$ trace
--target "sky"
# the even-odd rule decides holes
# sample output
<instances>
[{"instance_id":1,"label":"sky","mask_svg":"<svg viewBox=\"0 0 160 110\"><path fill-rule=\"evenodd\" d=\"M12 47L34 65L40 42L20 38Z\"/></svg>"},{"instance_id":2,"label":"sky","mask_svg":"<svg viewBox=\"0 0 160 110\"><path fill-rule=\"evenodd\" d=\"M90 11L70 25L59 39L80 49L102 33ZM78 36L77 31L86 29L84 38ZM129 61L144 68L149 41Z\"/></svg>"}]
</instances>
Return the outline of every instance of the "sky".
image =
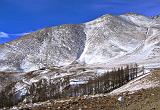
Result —
<instances>
[{"instance_id":1,"label":"sky","mask_svg":"<svg viewBox=\"0 0 160 110\"><path fill-rule=\"evenodd\" d=\"M148 16L152 16L159 15L160 13L160 0L0 0L0 44L11 41L31 32L47 27L59 25L64 24L77 24L86 22L92 20L105 14L109 14L118 15L130 12L141 14Z\"/></svg>"}]
</instances>

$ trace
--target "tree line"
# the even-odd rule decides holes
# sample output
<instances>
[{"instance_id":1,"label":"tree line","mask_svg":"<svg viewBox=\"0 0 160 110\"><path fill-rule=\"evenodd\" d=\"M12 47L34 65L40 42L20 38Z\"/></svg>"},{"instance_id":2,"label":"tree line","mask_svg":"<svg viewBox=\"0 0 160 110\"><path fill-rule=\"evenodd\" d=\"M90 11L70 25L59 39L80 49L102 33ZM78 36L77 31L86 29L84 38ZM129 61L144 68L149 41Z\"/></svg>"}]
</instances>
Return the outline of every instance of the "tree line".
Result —
<instances>
[{"instance_id":1,"label":"tree line","mask_svg":"<svg viewBox=\"0 0 160 110\"><path fill-rule=\"evenodd\" d=\"M55 79L51 79L47 80L48 79L42 79L37 82L31 84L27 89L27 94L26 94L20 98L17 99L18 93L14 93L10 92L8 93L5 91L1 91L0 96L1 101L0 106L0 107L11 106L17 104L23 100L26 103L33 102L31 103L45 101L51 99L57 99L64 98L81 96L86 95L91 95L103 93L107 93L123 85L137 77L138 69L138 67L136 63L135 65L123 67L117 69L113 69L112 71L104 73L103 75L95 77L96 78L91 78L85 83L84 84L70 85L70 81L71 77L70 76L66 76L62 78ZM10 87L12 86L14 85L10 85Z\"/></svg>"},{"instance_id":2,"label":"tree line","mask_svg":"<svg viewBox=\"0 0 160 110\"><path fill-rule=\"evenodd\" d=\"M125 84L137 77L138 70L138 66L136 63L135 65L129 66L127 66L124 68L113 69L112 71L105 73L103 75L95 77L96 78L90 78L87 82L87 83L82 84L70 85L70 79L73 79L69 76L66 76L61 79L56 79L52 80L51 78L48 83L45 79L41 79L39 82L35 83L32 84L29 90L29 95L28 93L29 97L31 93L32 97L32 101L35 102L47 100L52 99L57 99L70 97L74 97L86 95L91 95L103 93L107 93L115 89L120 87Z\"/></svg>"},{"instance_id":3,"label":"tree line","mask_svg":"<svg viewBox=\"0 0 160 110\"><path fill-rule=\"evenodd\" d=\"M74 85L69 85L69 87L65 88L64 92L65 96L72 97L86 95L91 95L103 93L107 93L115 89L120 87L125 84L131 80L132 80L137 77L138 69L138 67L136 63L135 65L130 67L130 66L125 67L127 68L119 68L116 70L117 69L113 69L113 71L109 72L106 73L93 79L89 79L87 83L86 84Z\"/></svg>"}]
</instances>

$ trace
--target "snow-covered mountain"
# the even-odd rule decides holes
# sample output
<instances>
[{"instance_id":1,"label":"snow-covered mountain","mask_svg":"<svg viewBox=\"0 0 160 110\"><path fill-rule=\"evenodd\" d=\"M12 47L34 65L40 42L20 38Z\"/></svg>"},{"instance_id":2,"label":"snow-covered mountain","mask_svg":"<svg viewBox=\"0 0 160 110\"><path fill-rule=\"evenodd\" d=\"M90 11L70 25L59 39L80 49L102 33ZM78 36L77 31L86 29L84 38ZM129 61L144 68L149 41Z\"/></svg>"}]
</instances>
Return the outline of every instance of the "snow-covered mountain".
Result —
<instances>
[{"instance_id":1,"label":"snow-covered mountain","mask_svg":"<svg viewBox=\"0 0 160 110\"><path fill-rule=\"evenodd\" d=\"M147 17L140 15L130 13L126 14L117 16L109 15L105 15L92 21L85 23L77 25L64 25L48 28L43 29L24 36L14 41L0 45L0 71L23 71L25 72L35 70L43 67L60 66L66 66L76 61L82 64L91 65L118 65L132 63L137 63L142 65L151 67L156 66L160 66L160 17Z\"/></svg>"},{"instance_id":2,"label":"snow-covered mountain","mask_svg":"<svg viewBox=\"0 0 160 110\"><path fill-rule=\"evenodd\" d=\"M89 22L77 25L64 25L48 28L43 29L24 36L14 41L0 45L0 98L3 102L0 107L6 106L10 106L15 105L19 103L30 103L48 100L49 99L56 99L60 91L61 95L66 95L68 88L77 84L82 84L87 83L88 80L96 78L110 70L114 67L121 66L132 63L137 63L146 67L145 70L150 71L150 68L160 67L160 16L152 17L147 17L140 15L130 13L123 15L116 16L110 15L105 15L99 18ZM141 87L150 87L153 85L146 86L145 80L139 81L136 79L131 87L131 81L128 85L124 87L126 91L129 84L131 89L134 86L135 89L140 84L141 84ZM143 67L138 66L138 77L142 75L146 72ZM122 89L120 87L119 91L123 91L123 86ZM139 83L137 82L143 82L143 84Z\"/></svg>"}]
</instances>

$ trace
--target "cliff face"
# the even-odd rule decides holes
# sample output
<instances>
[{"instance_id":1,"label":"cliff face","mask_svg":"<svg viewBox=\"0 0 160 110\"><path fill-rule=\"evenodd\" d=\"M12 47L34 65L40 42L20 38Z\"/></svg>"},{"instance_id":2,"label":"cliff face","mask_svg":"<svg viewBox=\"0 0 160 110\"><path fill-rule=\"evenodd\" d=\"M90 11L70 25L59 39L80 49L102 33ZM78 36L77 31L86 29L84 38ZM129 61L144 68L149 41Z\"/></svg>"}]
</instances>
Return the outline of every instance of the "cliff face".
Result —
<instances>
[{"instance_id":1,"label":"cliff face","mask_svg":"<svg viewBox=\"0 0 160 110\"><path fill-rule=\"evenodd\" d=\"M149 18L141 15L133 14L124 14L126 15L115 16L109 15L105 15L101 17L90 22L78 25L65 25L48 28L43 29L20 38L20 39L1 45L0 46L0 71L29 71L38 69L43 67L58 66L66 66L70 64L75 61L84 64L89 64L94 65L99 64L112 65L133 63L137 63L148 66L159 66L160 58L160 22L159 17Z\"/></svg>"}]
</instances>

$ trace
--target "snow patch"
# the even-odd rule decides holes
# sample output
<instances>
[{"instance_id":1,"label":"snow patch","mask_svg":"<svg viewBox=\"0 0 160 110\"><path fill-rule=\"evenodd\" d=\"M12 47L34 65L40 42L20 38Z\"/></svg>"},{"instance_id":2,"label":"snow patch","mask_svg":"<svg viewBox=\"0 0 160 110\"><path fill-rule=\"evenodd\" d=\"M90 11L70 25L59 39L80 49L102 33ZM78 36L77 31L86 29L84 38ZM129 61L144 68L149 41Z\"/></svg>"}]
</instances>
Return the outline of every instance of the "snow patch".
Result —
<instances>
[{"instance_id":1,"label":"snow patch","mask_svg":"<svg viewBox=\"0 0 160 110\"><path fill-rule=\"evenodd\" d=\"M152 82L146 79L145 77L147 77L150 73L143 75L131 81L125 85L117 89L112 91L110 94L118 94L129 91L129 92L133 92L132 93L136 91L141 89L145 89L158 86L157 83L158 82Z\"/></svg>"},{"instance_id":2,"label":"snow patch","mask_svg":"<svg viewBox=\"0 0 160 110\"><path fill-rule=\"evenodd\" d=\"M78 85L85 84L89 81L77 80L70 80L70 85Z\"/></svg>"}]
</instances>

